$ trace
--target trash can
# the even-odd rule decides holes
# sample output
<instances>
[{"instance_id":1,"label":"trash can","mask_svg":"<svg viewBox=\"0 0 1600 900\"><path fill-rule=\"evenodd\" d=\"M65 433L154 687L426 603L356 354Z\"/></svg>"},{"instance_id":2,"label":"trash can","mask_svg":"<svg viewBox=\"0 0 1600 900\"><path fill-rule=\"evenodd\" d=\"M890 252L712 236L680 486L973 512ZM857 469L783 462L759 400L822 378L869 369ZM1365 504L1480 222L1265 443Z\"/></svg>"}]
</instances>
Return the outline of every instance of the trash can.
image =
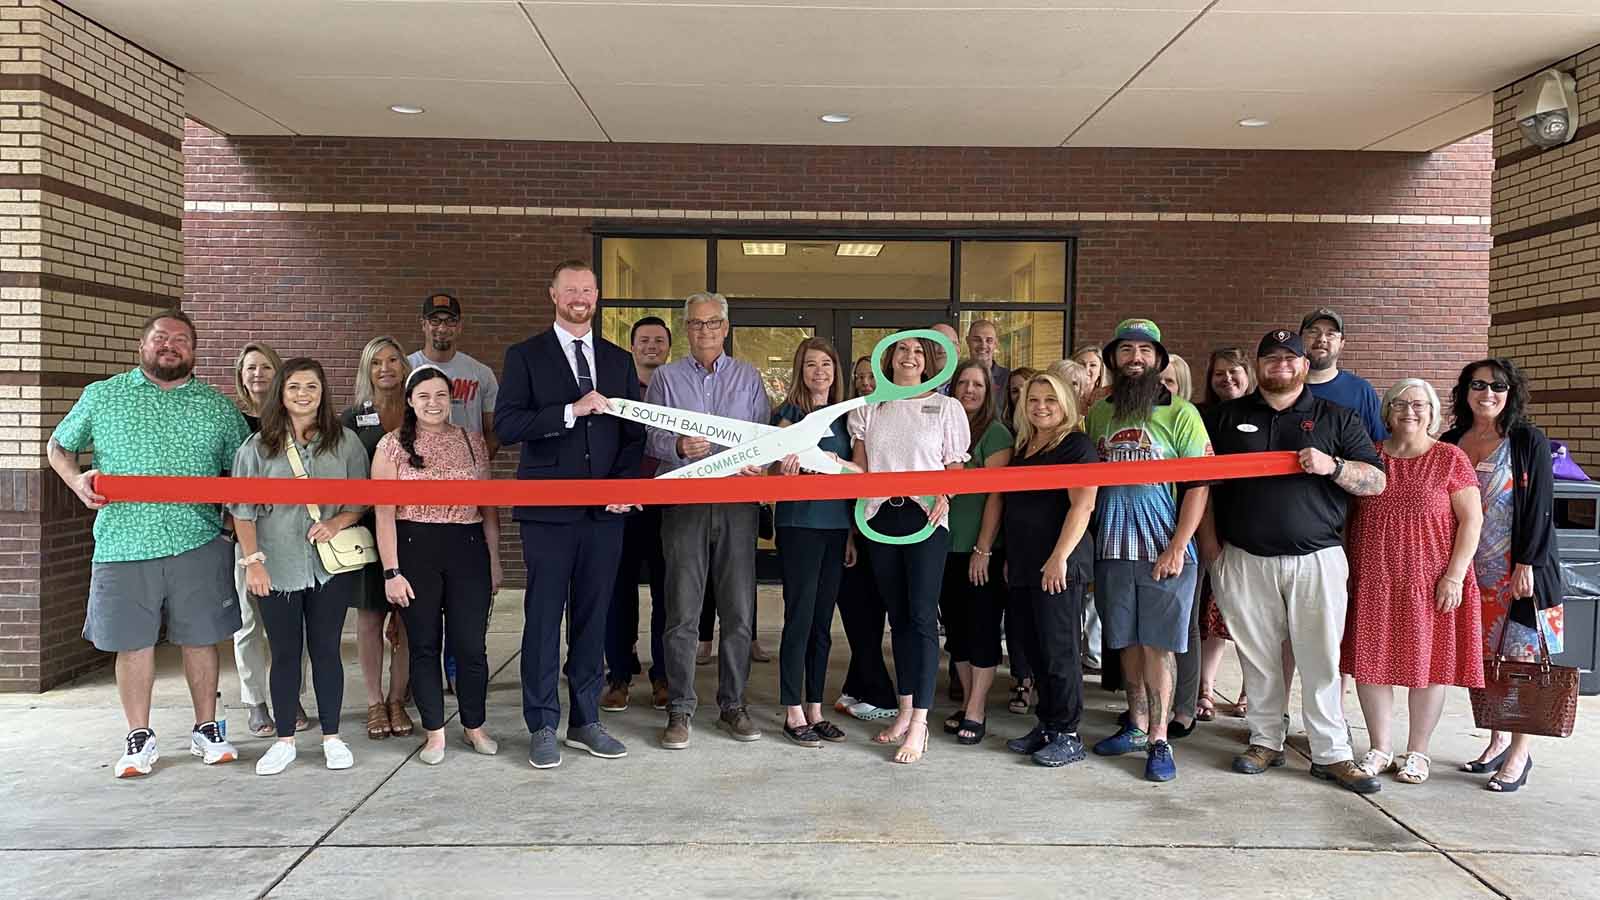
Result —
<instances>
[{"instance_id":1,"label":"trash can","mask_svg":"<svg viewBox=\"0 0 1600 900\"><path fill-rule=\"evenodd\" d=\"M1565 646L1554 662L1580 668L1580 693L1587 695L1600 694L1600 483L1557 480L1554 485L1554 515L1557 541L1565 585L1564 598Z\"/></svg>"}]
</instances>

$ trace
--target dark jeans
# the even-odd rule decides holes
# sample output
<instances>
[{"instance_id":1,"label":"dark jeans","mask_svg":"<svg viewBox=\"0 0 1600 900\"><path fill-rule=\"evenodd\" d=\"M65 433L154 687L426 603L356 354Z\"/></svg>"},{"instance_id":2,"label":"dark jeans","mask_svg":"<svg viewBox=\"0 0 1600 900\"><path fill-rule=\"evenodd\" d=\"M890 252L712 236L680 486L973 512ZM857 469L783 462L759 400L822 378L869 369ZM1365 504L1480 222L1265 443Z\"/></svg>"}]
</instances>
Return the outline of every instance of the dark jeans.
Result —
<instances>
[{"instance_id":1,"label":"dark jeans","mask_svg":"<svg viewBox=\"0 0 1600 900\"><path fill-rule=\"evenodd\" d=\"M857 558L855 565L844 569L838 602L839 615L849 644L851 656L842 690L843 694L881 708L895 709L897 702L893 683L884 660L883 639L886 623L886 610L873 573L870 557L877 543L857 534L855 539Z\"/></svg>"},{"instance_id":2,"label":"dark jeans","mask_svg":"<svg viewBox=\"0 0 1600 900\"><path fill-rule=\"evenodd\" d=\"M703 642L709 642L713 640L717 615L717 601L714 594L714 585L708 581L704 599L701 608L698 624L698 632L699 640ZM752 606L750 627L753 641L754 641L757 627L757 607Z\"/></svg>"},{"instance_id":3,"label":"dark jeans","mask_svg":"<svg viewBox=\"0 0 1600 900\"><path fill-rule=\"evenodd\" d=\"M943 567L950 539L948 529L939 526L929 537L915 544L896 545L879 543L872 548L871 563L890 620L898 696L911 696L913 708L926 710L932 707L938 665L937 614ZM894 498L904 503L885 502L870 522L874 529L887 536L902 536L916 532L928 522L925 512L913 499Z\"/></svg>"},{"instance_id":4,"label":"dark jeans","mask_svg":"<svg viewBox=\"0 0 1600 900\"><path fill-rule=\"evenodd\" d=\"M939 603L945 628L946 638L945 648L949 653L952 662L967 662L979 668L992 668L997 666L1001 658L1002 619L1006 609L1006 593L1002 577L1004 561L998 552L989 559L989 580L983 586L973 585L969 576L969 552L952 552L947 554Z\"/></svg>"},{"instance_id":5,"label":"dark jeans","mask_svg":"<svg viewBox=\"0 0 1600 900\"><path fill-rule=\"evenodd\" d=\"M645 571L651 601L650 634L651 662L648 675L652 683L666 679L662 638L665 620L665 566L660 537L661 511L659 507L649 507L626 519L618 575L607 620L606 659L608 670L607 681L616 684L627 684L642 668L636 649L639 626L639 603L638 588L641 565Z\"/></svg>"},{"instance_id":6,"label":"dark jeans","mask_svg":"<svg viewBox=\"0 0 1600 900\"><path fill-rule=\"evenodd\" d=\"M561 626L565 616L568 631L566 664L569 728L578 728L599 720L598 699L604 679L605 618L611 603L623 536L623 521L613 518L602 519L588 518L558 523L521 521L521 540L529 579L524 601L525 624L522 642L521 671L524 720L531 734L560 724Z\"/></svg>"},{"instance_id":7,"label":"dark jeans","mask_svg":"<svg viewBox=\"0 0 1600 900\"><path fill-rule=\"evenodd\" d=\"M402 520L395 522L399 568L415 594L409 605L398 610L407 630L412 677L412 692L425 730L440 730L446 723L440 661L443 647L447 643L456 662L456 694L463 728L480 728L485 722L489 670L484 637L493 597L489 555L482 524L419 523Z\"/></svg>"},{"instance_id":8,"label":"dark jeans","mask_svg":"<svg viewBox=\"0 0 1600 900\"><path fill-rule=\"evenodd\" d=\"M848 531L844 529L821 529L781 526L777 528L777 542L783 577L784 619L780 648L780 702L786 706L822 702L831 644L831 632L835 606L843 571L843 557Z\"/></svg>"},{"instance_id":9,"label":"dark jeans","mask_svg":"<svg viewBox=\"0 0 1600 900\"><path fill-rule=\"evenodd\" d=\"M294 591L274 591L258 600L259 613L266 630L270 647L269 689L278 738L293 737L300 703L302 651L309 656L320 724L323 735L338 734L344 686L341 646L342 631L350 600L361 574L357 573L338 574L320 586Z\"/></svg>"},{"instance_id":10,"label":"dark jeans","mask_svg":"<svg viewBox=\"0 0 1600 900\"><path fill-rule=\"evenodd\" d=\"M1080 646L1085 585L1074 580L1059 594L1047 594L1039 587L1010 589L1010 612L1025 640L1028 657L1034 664L1033 675L1037 698L1037 714L1040 727L1047 731L1077 733L1083 708L1083 684L1080 657Z\"/></svg>"},{"instance_id":11,"label":"dark jeans","mask_svg":"<svg viewBox=\"0 0 1600 900\"><path fill-rule=\"evenodd\" d=\"M714 586L722 623L719 650L717 703L724 712L744 706L744 694L749 675L751 627L755 602L755 548L757 536L757 504L693 504L666 507L663 511L662 544L666 561L667 614L663 639L670 697L669 711L693 715L698 702L695 684L697 621L709 584Z\"/></svg>"}]
</instances>

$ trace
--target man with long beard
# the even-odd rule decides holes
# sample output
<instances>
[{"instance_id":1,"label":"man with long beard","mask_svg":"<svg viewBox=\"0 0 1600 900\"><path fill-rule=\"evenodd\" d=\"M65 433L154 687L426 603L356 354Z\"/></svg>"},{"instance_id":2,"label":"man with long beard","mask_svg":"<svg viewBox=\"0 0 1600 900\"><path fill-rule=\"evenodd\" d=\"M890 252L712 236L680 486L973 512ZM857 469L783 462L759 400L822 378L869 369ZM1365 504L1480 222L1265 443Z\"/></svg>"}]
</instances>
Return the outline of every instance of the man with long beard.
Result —
<instances>
[{"instance_id":1,"label":"man with long beard","mask_svg":"<svg viewBox=\"0 0 1600 900\"><path fill-rule=\"evenodd\" d=\"M233 580L234 545L217 504L107 502L93 487L96 474L217 477L230 470L236 450L251 434L240 412L219 392L192 376L197 338L193 322L181 311L166 310L144 321L137 368L89 385L50 436L47 455L52 468L87 508L98 510L93 526L94 550L84 635L99 650L116 653L115 675L128 727L124 752L112 772L118 778L149 775L159 755L150 715L155 672L154 649L165 623L167 641L180 647L195 716L188 751L208 765L233 761L238 756L217 722L218 644L240 628L241 615ZM78 453L93 450L93 469L80 471Z\"/></svg>"},{"instance_id":2,"label":"man with long beard","mask_svg":"<svg viewBox=\"0 0 1600 900\"><path fill-rule=\"evenodd\" d=\"M1235 772L1254 775L1284 764L1288 686L1281 663L1281 647L1290 642L1302 676L1303 711L1312 753L1311 774L1361 794L1379 791L1381 783L1355 765L1343 714L1339 656L1346 616L1348 567L1340 538L1351 496L1379 495L1386 486L1386 470L1357 412L1315 396L1305 384L1309 365L1299 334L1286 330L1269 331L1257 348L1258 391L1218 406L1213 415L1213 436L1218 454L1276 451L1296 451L1303 474L1282 477L1234 479L1216 484L1199 536L1218 604L1239 650L1249 707L1250 746L1232 762Z\"/></svg>"},{"instance_id":3,"label":"man with long beard","mask_svg":"<svg viewBox=\"0 0 1600 900\"><path fill-rule=\"evenodd\" d=\"M1095 593L1105 648L1119 650L1129 708L1120 731L1094 745L1095 753L1108 756L1146 750L1146 779L1165 782L1176 778L1176 765L1166 737L1175 686L1175 658L1187 649L1188 629L1199 563L1191 541L1205 509L1208 490L1203 484L1189 487L1180 506L1174 482L1101 488L1097 501L1098 523ZM1210 442L1199 411L1187 401L1171 395L1159 378L1170 361L1158 327L1146 318L1122 321L1103 355L1113 372L1112 394L1092 407L1085 427L1102 461L1117 462L1210 456Z\"/></svg>"}]
</instances>

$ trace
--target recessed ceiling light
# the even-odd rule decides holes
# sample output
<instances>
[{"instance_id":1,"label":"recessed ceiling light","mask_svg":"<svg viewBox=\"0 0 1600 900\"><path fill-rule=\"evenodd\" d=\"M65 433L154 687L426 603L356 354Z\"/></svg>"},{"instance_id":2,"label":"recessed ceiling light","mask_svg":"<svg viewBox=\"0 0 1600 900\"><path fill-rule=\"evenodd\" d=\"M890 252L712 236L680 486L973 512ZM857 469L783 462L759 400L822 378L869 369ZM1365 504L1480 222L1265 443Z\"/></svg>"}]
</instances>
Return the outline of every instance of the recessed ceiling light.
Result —
<instances>
[{"instance_id":1,"label":"recessed ceiling light","mask_svg":"<svg viewBox=\"0 0 1600 900\"><path fill-rule=\"evenodd\" d=\"M841 257L876 257L882 250L884 245L880 243L839 243L836 248L835 255Z\"/></svg>"},{"instance_id":2,"label":"recessed ceiling light","mask_svg":"<svg viewBox=\"0 0 1600 900\"><path fill-rule=\"evenodd\" d=\"M822 122L829 124L842 124L851 121L851 115L843 113L827 113L819 117Z\"/></svg>"},{"instance_id":3,"label":"recessed ceiling light","mask_svg":"<svg viewBox=\"0 0 1600 900\"><path fill-rule=\"evenodd\" d=\"M1242 127L1253 128L1265 127L1270 124L1269 120L1255 117L1249 117L1238 120L1237 124Z\"/></svg>"},{"instance_id":4,"label":"recessed ceiling light","mask_svg":"<svg viewBox=\"0 0 1600 900\"><path fill-rule=\"evenodd\" d=\"M741 244L745 256L785 256L787 248L785 242L762 242L746 241Z\"/></svg>"},{"instance_id":5,"label":"recessed ceiling light","mask_svg":"<svg viewBox=\"0 0 1600 900\"><path fill-rule=\"evenodd\" d=\"M389 107L391 111L398 114L409 115L416 115L421 114L426 110L419 106L403 104L396 104Z\"/></svg>"}]
</instances>

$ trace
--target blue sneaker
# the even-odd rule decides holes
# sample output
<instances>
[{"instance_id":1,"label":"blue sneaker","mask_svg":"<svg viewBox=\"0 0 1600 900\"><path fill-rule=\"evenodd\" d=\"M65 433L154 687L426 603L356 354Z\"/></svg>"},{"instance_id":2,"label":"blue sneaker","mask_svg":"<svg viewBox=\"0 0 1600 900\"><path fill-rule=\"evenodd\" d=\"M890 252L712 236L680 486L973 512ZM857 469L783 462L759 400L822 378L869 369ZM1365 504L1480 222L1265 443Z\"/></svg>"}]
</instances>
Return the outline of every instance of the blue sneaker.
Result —
<instances>
[{"instance_id":1,"label":"blue sneaker","mask_svg":"<svg viewBox=\"0 0 1600 900\"><path fill-rule=\"evenodd\" d=\"M1029 732L1023 736L1009 740L1006 746L1012 752L1024 755L1032 755L1048 745L1051 741L1052 735L1040 726L1036 726Z\"/></svg>"},{"instance_id":2,"label":"blue sneaker","mask_svg":"<svg viewBox=\"0 0 1600 900\"><path fill-rule=\"evenodd\" d=\"M1167 741L1157 741L1149 745L1145 775L1146 780L1157 782L1165 782L1173 780L1177 777L1177 771L1170 745Z\"/></svg>"},{"instance_id":3,"label":"blue sneaker","mask_svg":"<svg viewBox=\"0 0 1600 900\"><path fill-rule=\"evenodd\" d=\"M1047 767L1060 767L1081 761L1086 758L1084 747L1078 735L1074 733L1056 733L1050 743L1033 754L1031 758L1036 764Z\"/></svg>"},{"instance_id":4,"label":"blue sneaker","mask_svg":"<svg viewBox=\"0 0 1600 900\"><path fill-rule=\"evenodd\" d=\"M1098 742L1093 747L1095 754L1104 756L1115 756L1146 749L1148 741L1147 733L1128 724L1114 734Z\"/></svg>"}]
</instances>

